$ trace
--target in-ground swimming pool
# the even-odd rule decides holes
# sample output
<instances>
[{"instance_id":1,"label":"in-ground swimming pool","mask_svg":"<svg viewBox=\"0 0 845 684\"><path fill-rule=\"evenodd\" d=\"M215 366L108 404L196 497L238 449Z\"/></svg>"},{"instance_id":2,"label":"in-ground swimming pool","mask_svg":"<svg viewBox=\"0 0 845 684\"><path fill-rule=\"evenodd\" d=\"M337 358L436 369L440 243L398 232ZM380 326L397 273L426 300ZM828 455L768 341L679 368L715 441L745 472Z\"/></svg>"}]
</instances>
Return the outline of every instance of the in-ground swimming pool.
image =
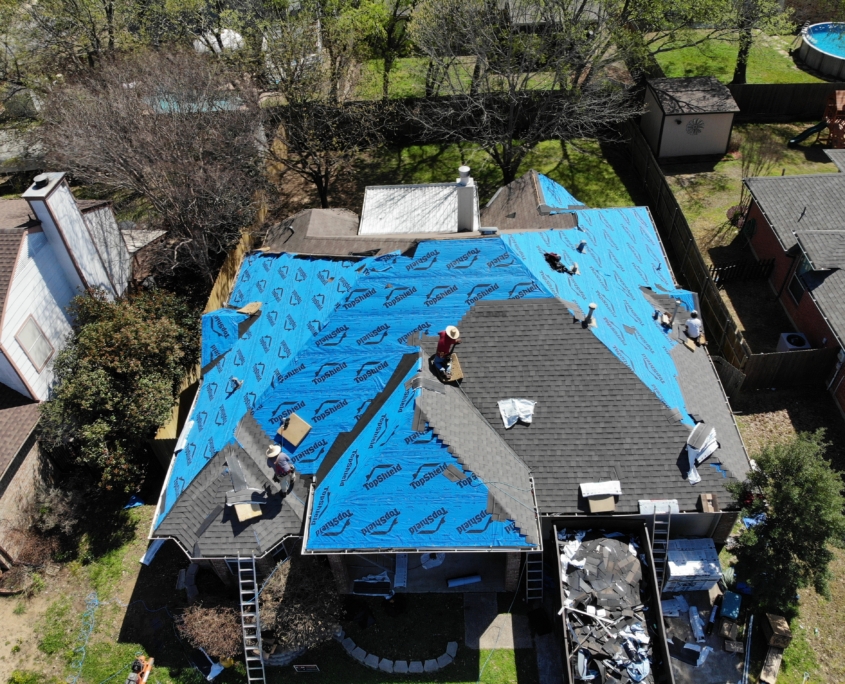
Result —
<instances>
[{"instance_id":1,"label":"in-ground swimming pool","mask_svg":"<svg viewBox=\"0 0 845 684\"><path fill-rule=\"evenodd\" d=\"M799 49L799 58L809 67L829 77L845 79L845 23L839 22L831 22L811 25L802 31L802 43Z\"/></svg>"}]
</instances>

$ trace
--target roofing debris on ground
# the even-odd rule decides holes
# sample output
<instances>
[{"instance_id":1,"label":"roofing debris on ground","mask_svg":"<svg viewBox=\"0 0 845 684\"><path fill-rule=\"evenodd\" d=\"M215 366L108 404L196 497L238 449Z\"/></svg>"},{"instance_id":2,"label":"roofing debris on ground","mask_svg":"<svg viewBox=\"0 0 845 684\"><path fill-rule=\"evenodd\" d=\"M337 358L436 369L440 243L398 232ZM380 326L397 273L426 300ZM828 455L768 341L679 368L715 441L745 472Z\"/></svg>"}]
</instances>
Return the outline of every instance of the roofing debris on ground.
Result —
<instances>
[{"instance_id":1,"label":"roofing debris on ground","mask_svg":"<svg viewBox=\"0 0 845 684\"><path fill-rule=\"evenodd\" d=\"M643 576L643 565L638 554L639 544L635 536L612 532L608 533L579 530L565 530L558 532L561 568L565 598L563 611L571 645L572 669L577 679L626 684L630 682L654 682L653 661L653 643L657 635L650 629L646 616L651 591Z\"/></svg>"}]
</instances>

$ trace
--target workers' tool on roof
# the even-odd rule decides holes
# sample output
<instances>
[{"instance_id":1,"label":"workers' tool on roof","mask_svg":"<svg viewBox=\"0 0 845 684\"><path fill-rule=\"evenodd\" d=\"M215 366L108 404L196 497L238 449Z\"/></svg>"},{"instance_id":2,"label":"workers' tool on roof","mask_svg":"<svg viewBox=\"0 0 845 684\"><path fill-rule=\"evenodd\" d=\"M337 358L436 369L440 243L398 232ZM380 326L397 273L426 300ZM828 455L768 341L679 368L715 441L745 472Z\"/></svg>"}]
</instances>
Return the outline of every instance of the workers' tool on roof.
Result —
<instances>
[{"instance_id":1,"label":"workers' tool on roof","mask_svg":"<svg viewBox=\"0 0 845 684\"><path fill-rule=\"evenodd\" d=\"M654 632L646 619L648 588L644 582L641 562L638 556L638 542L632 535L629 541L589 531L562 530L557 534L565 598L561 613L565 615L565 626L570 639L575 678L579 681L655 682L655 676L652 669Z\"/></svg>"},{"instance_id":2,"label":"workers' tool on roof","mask_svg":"<svg viewBox=\"0 0 845 684\"><path fill-rule=\"evenodd\" d=\"M532 422L534 409L536 402L532 400L511 398L513 399L504 399L497 402L504 426L507 430L512 427L519 421L529 425Z\"/></svg>"},{"instance_id":3,"label":"workers' tool on roof","mask_svg":"<svg viewBox=\"0 0 845 684\"><path fill-rule=\"evenodd\" d=\"M444 380L448 381L452 380L453 367L452 360L452 354L456 346L461 343L460 332L456 326L450 325L438 333L439 338L436 352L433 362L434 366Z\"/></svg>"},{"instance_id":4,"label":"workers' tool on roof","mask_svg":"<svg viewBox=\"0 0 845 684\"><path fill-rule=\"evenodd\" d=\"M291 413L286 419L276 433L281 436L294 447L298 447L311 430L311 425L305 421L295 413Z\"/></svg>"},{"instance_id":5,"label":"workers' tool on roof","mask_svg":"<svg viewBox=\"0 0 845 684\"><path fill-rule=\"evenodd\" d=\"M587 500L588 506L591 513L606 512L611 512L615 510L617 496L621 496L621 483L617 480L592 483L580 483L581 495Z\"/></svg>"},{"instance_id":6,"label":"workers' tool on roof","mask_svg":"<svg viewBox=\"0 0 845 684\"><path fill-rule=\"evenodd\" d=\"M702 422L697 424L688 437L686 447L689 463L688 481L692 484L697 484L701 479L697 471L696 466L704 462L719 446L716 436L716 430L705 423Z\"/></svg>"},{"instance_id":7,"label":"workers' tool on roof","mask_svg":"<svg viewBox=\"0 0 845 684\"><path fill-rule=\"evenodd\" d=\"M252 316L260 312L262 306L262 302L258 301L254 301L238 309L237 312L243 314L247 315Z\"/></svg>"}]
</instances>

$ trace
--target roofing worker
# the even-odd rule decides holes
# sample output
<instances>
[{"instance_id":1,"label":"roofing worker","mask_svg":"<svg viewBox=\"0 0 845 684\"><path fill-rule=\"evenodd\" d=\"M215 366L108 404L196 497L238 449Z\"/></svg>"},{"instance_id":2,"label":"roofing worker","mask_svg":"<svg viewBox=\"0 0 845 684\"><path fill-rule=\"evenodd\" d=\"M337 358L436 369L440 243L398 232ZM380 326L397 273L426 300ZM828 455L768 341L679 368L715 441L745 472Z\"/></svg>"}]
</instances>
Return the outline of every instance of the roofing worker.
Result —
<instances>
[{"instance_id":1,"label":"roofing worker","mask_svg":"<svg viewBox=\"0 0 845 684\"><path fill-rule=\"evenodd\" d=\"M698 313L696 310L691 310L690 317L687 321L685 331L687 336L695 342L695 344L700 346L703 329L703 325Z\"/></svg>"},{"instance_id":2,"label":"roofing worker","mask_svg":"<svg viewBox=\"0 0 845 684\"><path fill-rule=\"evenodd\" d=\"M438 332L439 338L436 354L433 361L434 365L447 381L451 378L452 367L451 358L455 346L461 343L460 334L458 328L454 326L447 326L445 330Z\"/></svg>"},{"instance_id":3,"label":"roofing worker","mask_svg":"<svg viewBox=\"0 0 845 684\"><path fill-rule=\"evenodd\" d=\"M273 480L281 484L283 493L286 494L292 489L296 479L296 474L295 465L286 453L277 445L271 445L267 452L268 457L276 456L273 465L274 475Z\"/></svg>"}]
</instances>

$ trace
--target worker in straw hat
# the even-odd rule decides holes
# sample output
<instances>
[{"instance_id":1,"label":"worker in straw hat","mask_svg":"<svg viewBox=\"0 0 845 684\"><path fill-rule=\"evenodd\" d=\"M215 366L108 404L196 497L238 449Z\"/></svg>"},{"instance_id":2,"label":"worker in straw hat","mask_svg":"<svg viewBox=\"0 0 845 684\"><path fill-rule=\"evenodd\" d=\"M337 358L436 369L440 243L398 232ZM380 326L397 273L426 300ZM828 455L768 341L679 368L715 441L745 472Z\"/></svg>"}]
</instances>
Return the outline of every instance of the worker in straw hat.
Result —
<instances>
[{"instance_id":1,"label":"worker in straw hat","mask_svg":"<svg viewBox=\"0 0 845 684\"><path fill-rule=\"evenodd\" d=\"M451 379L452 365L451 356L455 346L461 343L460 334L458 328L450 325L444 330L438 333L439 339L436 353L433 362L435 367L443 376L447 380Z\"/></svg>"}]
</instances>

